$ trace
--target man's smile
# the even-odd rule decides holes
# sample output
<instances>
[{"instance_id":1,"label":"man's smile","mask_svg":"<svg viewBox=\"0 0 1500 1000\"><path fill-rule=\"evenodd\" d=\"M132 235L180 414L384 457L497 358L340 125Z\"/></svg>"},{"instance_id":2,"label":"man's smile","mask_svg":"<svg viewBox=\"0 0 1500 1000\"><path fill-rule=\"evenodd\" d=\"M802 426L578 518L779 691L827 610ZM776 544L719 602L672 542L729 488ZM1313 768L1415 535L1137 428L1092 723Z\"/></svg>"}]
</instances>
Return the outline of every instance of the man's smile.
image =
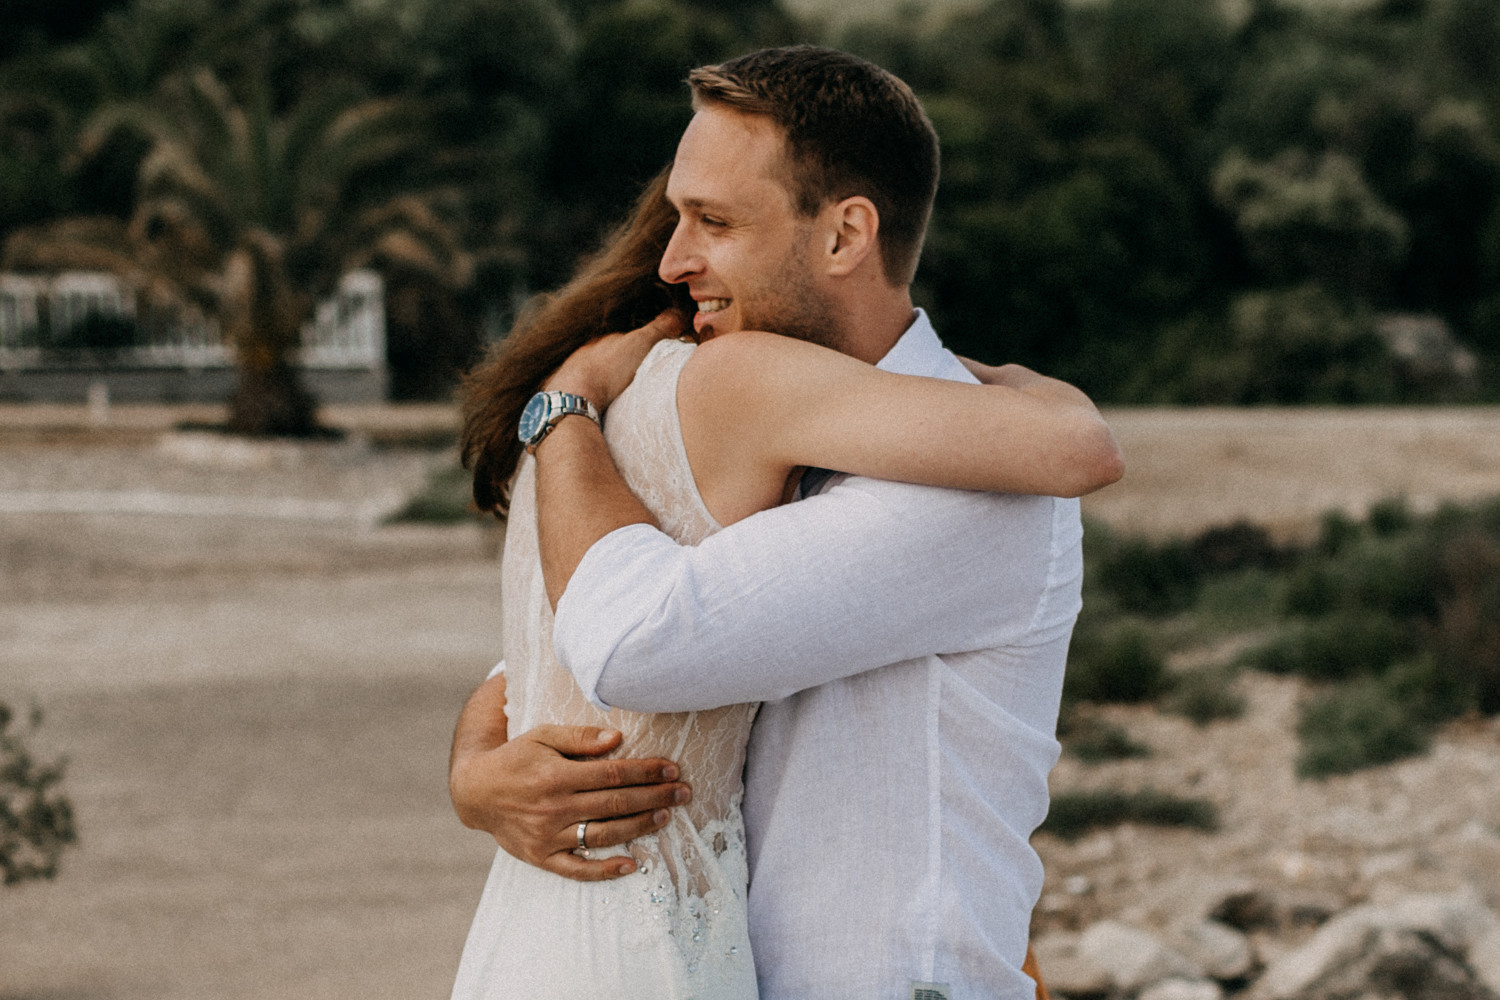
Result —
<instances>
[{"instance_id":1,"label":"man's smile","mask_svg":"<svg viewBox=\"0 0 1500 1000\"><path fill-rule=\"evenodd\" d=\"M694 330L701 338L713 335L712 325L713 317L729 307L732 300L728 298L709 298L697 301L697 311L693 319Z\"/></svg>"}]
</instances>

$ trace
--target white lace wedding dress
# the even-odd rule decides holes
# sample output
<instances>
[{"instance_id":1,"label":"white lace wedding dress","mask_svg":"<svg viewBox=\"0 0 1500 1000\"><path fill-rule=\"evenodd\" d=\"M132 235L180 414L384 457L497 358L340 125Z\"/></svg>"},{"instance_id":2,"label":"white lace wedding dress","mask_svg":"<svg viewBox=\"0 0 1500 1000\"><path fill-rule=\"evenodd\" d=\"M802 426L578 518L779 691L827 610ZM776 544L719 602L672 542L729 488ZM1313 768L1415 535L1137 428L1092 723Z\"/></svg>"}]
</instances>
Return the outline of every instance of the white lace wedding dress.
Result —
<instances>
[{"instance_id":1,"label":"white lace wedding dress","mask_svg":"<svg viewBox=\"0 0 1500 1000\"><path fill-rule=\"evenodd\" d=\"M537 547L534 463L525 455L513 490L502 573L509 734L515 736L545 722L618 728L625 736L620 754L676 760L694 791L691 804L673 810L671 822L658 833L594 856L630 853L640 865L636 873L612 881L582 883L545 872L498 850L464 949L453 995L456 1000L576 1000L587 997L615 1000L755 1000L757 993L745 909L747 865L740 807L745 746L756 705L740 705L708 711L653 715L595 709L555 659L551 639L553 617L545 592ZM719 528L700 498L684 450L676 408L677 377L693 345L667 340L652 350L631 385L608 410L605 435L621 474L670 536L693 545Z\"/></svg>"}]
</instances>

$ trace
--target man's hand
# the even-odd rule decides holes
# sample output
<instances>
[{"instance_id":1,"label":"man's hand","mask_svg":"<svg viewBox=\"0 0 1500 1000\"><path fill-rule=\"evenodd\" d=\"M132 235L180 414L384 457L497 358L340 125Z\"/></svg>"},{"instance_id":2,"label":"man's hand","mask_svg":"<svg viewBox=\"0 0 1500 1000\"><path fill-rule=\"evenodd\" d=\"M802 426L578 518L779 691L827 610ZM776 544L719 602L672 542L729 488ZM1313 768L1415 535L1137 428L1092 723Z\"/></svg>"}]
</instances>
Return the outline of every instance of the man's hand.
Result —
<instances>
[{"instance_id":1,"label":"man's hand","mask_svg":"<svg viewBox=\"0 0 1500 1000\"><path fill-rule=\"evenodd\" d=\"M678 766L664 759L592 759L621 746L620 732L589 727L540 726L514 739L505 739L503 675L485 681L470 699L460 716L450 761L450 794L459 818L466 826L490 833L501 847L517 858L557 874L583 881L602 880L632 873L637 865L628 857L591 860L576 856L578 822L587 820L587 847L611 847L662 828L669 818L668 809L690 801L689 786L677 780ZM498 728L492 718L497 706L501 714Z\"/></svg>"},{"instance_id":2,"label":"man's hand","mask_svg":"<svg viewBox=\"0 0 1500 1000\"><path fill-rule=\"evenodd\" d=\"M684 328L682 314L676 310L667 310L644 326L626 333L612 334L595 339L573 353L545 383L544 389L565 391L585 396L603 413L631 382L640 364L659 341L680 335Z\"/></svg>"}]
</instances>

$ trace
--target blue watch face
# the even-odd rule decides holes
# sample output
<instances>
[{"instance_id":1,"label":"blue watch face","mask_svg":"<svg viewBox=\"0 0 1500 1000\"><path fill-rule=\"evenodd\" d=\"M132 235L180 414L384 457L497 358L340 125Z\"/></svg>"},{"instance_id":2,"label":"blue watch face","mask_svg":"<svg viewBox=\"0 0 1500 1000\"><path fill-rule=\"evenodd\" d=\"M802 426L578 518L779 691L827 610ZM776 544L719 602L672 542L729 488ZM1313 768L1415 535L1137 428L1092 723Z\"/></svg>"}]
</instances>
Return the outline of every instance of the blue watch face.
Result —
<instances>
[{"instance_id":1,"label":"blue watch face","mask_svg":"<svg viewBox=\"0 0 1500 1000\"><path fill-rule=\"evenodd\" d=\"M524 409L519 423L518 436L523 443L529 444L543 428L550 409L548 398L538 393L529 401Z\"/></svg>"}]
</instances>

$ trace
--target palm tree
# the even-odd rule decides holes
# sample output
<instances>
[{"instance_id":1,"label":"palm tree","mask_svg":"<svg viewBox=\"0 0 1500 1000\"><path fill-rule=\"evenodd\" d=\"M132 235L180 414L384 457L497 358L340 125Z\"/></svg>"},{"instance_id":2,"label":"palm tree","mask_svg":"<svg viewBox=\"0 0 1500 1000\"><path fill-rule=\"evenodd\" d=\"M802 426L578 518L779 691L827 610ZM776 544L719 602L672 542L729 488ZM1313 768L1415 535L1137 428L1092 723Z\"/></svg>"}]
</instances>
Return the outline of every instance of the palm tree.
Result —
<instances>
[{"instance_id":1,"label":"palm tree","mask_svg":"<svg viewBox=\"0 0 1500 1000\"><path fill-rule=\"evenodd\" d=\"M395 262L457 287L468 280L469 260L459 242L459 195L453 188L421 183L432 154L420 105L405 99L368 99L354 84L329 84L310 93L278 115L264 74L250 74L238 93L211 70L201 68L169 78L149 101L121 101L105 105L82 130L78 153L85 159L124 132L147 136L150 148L139 165L134 212L126 222L67 220L11 237L6 256L13 264L53 266L83 259L129 276L162 298L203 305L216 314L237 358L238 382L230 401L229 430L252 435L300 435L316 430L315 407L293 364L301 330L318 296L327 293L345 270L375 261Z\"/></svg>"}]
</instances>

